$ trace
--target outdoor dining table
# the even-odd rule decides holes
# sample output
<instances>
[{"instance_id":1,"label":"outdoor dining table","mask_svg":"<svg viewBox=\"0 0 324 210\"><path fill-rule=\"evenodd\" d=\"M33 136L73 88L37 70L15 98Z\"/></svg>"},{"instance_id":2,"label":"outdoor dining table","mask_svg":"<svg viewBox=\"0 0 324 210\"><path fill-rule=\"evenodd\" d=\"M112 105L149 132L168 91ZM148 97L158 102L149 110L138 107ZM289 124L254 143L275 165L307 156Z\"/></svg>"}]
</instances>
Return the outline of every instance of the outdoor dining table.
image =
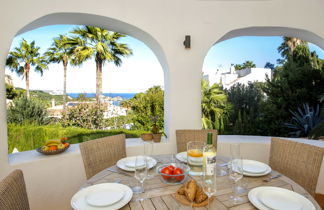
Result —
<instances>
[{"instance_id":1,"label":"outdoor dining table","mask_svg":"<svg viewBox=\"0 0 324 210\"><path fill-rule=\"evenodd\" d=\"M231 202L230 197L232 194L233 185L231 180L226 176L219 176L217 180L217 192L211 203L211 209L224 210L222 209L239 210L257 209L249 201L247 194L249 190L250 190L256 187L265 186L273 186L288 189L296 192L304 196L311 201L318 210L322 209L321 208L311 195L302 187L287 177L283 175L280 177L265 183L264 179L279 173L273 170L270 174L260 177L246 177L245 175L241 181L246 184L247 192L240 194L240 197L243 198L243 203L235 205ZM144 184L145 188L145 192L140 195L145 200L139 201L134 197L127 205L122 208L123 210L130 209L139 210L156 209L160 210L167 209L180 209L180 205L174 196L176 191L182 185L172 185L164 184L160 179L159 175L155 175L153 178L145 180ZM82 187L87 187L96 184L112 182L118 182L132 187L138 185L138 181L134 177L134 173L123 171L115 165L100 172L88 180L86 182ZM158 163L167 163L171 161L172 155L155 155L151 157L156 159ZM206 207L193 208L196 209L207 209L207 205ZM199 177L194 177L198 181L199 183Z\"/></svg>"}]
</instances>

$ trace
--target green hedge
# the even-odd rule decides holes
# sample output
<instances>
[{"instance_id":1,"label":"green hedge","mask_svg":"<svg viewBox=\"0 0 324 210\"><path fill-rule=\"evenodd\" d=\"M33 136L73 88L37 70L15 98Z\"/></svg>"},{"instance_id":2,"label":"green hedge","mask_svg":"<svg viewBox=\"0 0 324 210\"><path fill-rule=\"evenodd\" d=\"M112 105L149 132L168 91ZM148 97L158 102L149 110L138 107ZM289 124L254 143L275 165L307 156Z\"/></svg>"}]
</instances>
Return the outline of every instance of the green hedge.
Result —
<instances>
[{"instance_id":1,"label":"green hedge","mask_svg":"<svg viewBox=\"0 0 324 210\"><path fill-rule=\"evenodd\" d=\"M59 139L62 137L68 137L68 142L73 144L74 143L79 143L90 140L113 135L124 133L126 136L126 138L136 138L140 136L140 134L146 131L121 129L115 130L92 130L75 127L62 127L58 125L36 126L38 125L24 125L8 124L8 153L12 153L13 149L16 148L20 151L24 151L31 150L35 149L43 145L46 140L51 139Z\"/></svg>"}]
</instances>

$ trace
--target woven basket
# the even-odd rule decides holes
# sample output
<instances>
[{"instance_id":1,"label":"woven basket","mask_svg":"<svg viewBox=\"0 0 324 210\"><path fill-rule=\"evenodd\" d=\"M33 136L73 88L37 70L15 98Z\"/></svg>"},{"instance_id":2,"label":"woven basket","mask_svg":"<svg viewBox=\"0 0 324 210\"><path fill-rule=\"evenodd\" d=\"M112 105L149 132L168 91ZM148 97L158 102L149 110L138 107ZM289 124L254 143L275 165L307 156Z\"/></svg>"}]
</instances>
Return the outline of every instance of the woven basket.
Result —
<instances>
[{"instance_id":1,"label":"woven basket","mask_svg":"<svg viewBox=\"0 0 324 210\"><path fill-rule=\"evenodd\" d=\"M63 149L60 149L52 151L43 151L40 146L38 149L37 147L36 151L45 155L54 155L62 153L67 150L70 146L69 144L68 146Z\"/></svg>"},{"instance_id":2,"label":"woven basket","mask_svg":"<svg viewBox=\"0 0 324 210\"><path fill-rule=\"evenodd\" d=\"M147 141L149 141L153 139L153 135L150 133L144 133L140 135L142 140Z\"/></svg>"}]
</instances>

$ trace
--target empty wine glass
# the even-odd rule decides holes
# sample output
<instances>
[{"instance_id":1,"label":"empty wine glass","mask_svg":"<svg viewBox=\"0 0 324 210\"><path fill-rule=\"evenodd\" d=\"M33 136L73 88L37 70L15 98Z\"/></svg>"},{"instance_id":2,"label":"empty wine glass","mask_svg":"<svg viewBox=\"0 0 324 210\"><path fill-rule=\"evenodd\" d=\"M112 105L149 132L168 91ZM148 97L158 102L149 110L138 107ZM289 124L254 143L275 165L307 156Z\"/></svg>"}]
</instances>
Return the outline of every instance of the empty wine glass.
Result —
<instances>
[{"instance_id":1,"label":"empty wine glass","mask_svg":"<svg viewBox=\"0 0 324 210\"><path fill-rule=\"evenodd\" d=\"M203 190L208 197L208 209L212 209L210 207L210 200L211 196L212 196L216 193L217 189L217 185L216 180L217 180L216 169L214 169L212 174L210 175L203 174L202 185Z\"/></svg>"},{"instance_id":2,"label":"empty wine glass","mask_svg":"<svg viewBox=\"0 0 324 210\"><path fill-rule=\"evenodd\" d=\"M144 143L144 153L147 158L147 165L148 169L147 178L148 179L152 178L157 174L155 173L156 165L150 169L149 168L149 164L151 157L153 153L154 144L153 141L147 141L145 142Z\"/></svg>"},{"instance_id":3,"label":"empty wine glass","mask_svg":"<svg viewBox=\"0 0 324 210\"><path fill-rule=\"evenodd\" d=\"M146 156L136 156L135 165L135 178L140 182L141 186L137 186L133 188L133 192L136 193L144 193L144 182L147 177L147 160Z\"/></svg>"},{"instance_id":4,"label":"empty wine glass","mask_svg":"<svg viewBox=\"0 0 324 210\"><path fill-rule=\"evenodd\" d=\"M243 168L242 159L240 153L240 145L238 144L232 144L230 145L231 157L231 161L229 165L229 178L234 181L233 190L233 196L230 197L230 198L233 202L235 204L241 203L243 201L241 197L238 196L239 180L243 178Z\"/></svg>"}]
</instances>

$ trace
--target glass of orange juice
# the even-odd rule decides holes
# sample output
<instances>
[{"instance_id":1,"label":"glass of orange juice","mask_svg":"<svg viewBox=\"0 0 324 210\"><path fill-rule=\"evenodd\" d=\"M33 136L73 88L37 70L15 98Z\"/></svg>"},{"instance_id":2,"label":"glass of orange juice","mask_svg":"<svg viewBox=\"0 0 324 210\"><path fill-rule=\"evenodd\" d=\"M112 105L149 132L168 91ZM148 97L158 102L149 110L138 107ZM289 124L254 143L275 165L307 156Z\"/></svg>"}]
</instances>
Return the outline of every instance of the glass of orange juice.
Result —
<instances>
[{"instance_id":1,"label":"glass of orange juice","mask_svg":"<svg viewBox=\"0 0 324 210\"><path fill-rule=\"evenodd\" d=\"M202 175L203 154L203 147L206 145L205 142L199 141L191 141L187 143L187 161L188 165L190 168L190 175Z\"/></svg>"}]
</instances>

